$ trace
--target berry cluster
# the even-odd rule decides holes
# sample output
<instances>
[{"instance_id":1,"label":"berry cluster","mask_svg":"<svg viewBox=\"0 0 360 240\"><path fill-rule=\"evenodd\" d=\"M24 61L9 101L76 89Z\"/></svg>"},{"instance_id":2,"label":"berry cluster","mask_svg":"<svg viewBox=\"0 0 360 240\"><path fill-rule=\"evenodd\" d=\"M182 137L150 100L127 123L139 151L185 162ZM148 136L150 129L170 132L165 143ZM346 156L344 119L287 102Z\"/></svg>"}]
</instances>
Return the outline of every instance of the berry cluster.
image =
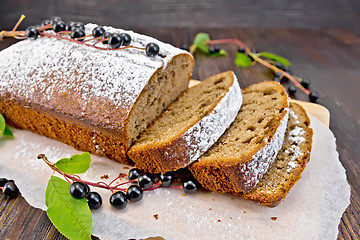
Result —
<instances>
[{"instance_id":1,"label":"berry cluster","mask_svg":"<svg viewBox=\"0 0 360 240\"><path fill-rule=\"evenodd\" d=\"M60 17L55 16L50 19L44 19L40 25L30 26L25 31L25 37L31 39L35 40L40 36L53 37L75 41L76 42L82 44L102 50L118 50L128 48L134 48L142 50L145 50L147 56L151 57L155 56L159 53L160 47L155 43L148 43L145 48L130 46L132 40L130 35L126 33L114 33L106 32L104 28L99 26L94 28L91 35L85 35L85 27L83 23L71 21L65 24ZM108 45L108 48L98 47L95 45L100 42L105 45ZM85 44L86 41L97 40L94 44L90 45L91 44ZM49 30L53 30L56 34L56 35L45 33ZM70 39L65 37L65 35L69 35Z\"/></svg>"},{"instance_id":2,"label":"berry cluster","mask_svg":"<svg viewBox=\"0 0 360 240\"><path fill-rule=\"evenodd\" d=\"M5 178L0 178L0 188L3 192L5 196L9 197L10 199L14 198L19 195L19 190L15 184L16 183L12 180L9 180Z\"/></svg>"},{"instance_id":3,"label":"berry cluster","mask_svg":"<svg viewBox=\"0 0 360 240\"><path fill-rule=\"evenodd\" d=\"M173 172L168 172L157 177L158 181L156 182L155 176L149 173L142 172L142 171L136 168L131 168L127 176L129 181L124 183L119 184L112 188L108 185L110 190L113 192L109 200L110 204L115 208L119 209L123 209L127 206L128 202L134 203L142 200L144 191L151 191L163 187L180 188L179 186L171 186L175 179L175 176ZM86 197L90 209L98 209L102 204L102 199L99 193L91 191L89 186L87 183L94 185L93 183L86 182L79 179L73 182L70 187L70 193L74 198L79 199ZM181 188L182 188L186 194L194 194L197 190L197 185L196 180L188 179L183 181ZM118 186L125 184L132 184L126 189L119 189ZM115 178L111 183L114 183Z\"/></svg>"}]
</instances>

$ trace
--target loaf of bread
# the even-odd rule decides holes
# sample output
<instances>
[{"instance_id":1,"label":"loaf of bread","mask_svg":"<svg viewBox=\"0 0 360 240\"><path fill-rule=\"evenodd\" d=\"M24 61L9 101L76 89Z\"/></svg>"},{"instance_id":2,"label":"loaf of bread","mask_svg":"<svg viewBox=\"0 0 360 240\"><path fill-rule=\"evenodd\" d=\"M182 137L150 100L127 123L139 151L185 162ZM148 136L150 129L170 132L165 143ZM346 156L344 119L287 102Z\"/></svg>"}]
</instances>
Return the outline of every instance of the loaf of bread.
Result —
<instances>
[{"instance_id":1,"label":"loaf of bread","mask_svg":"<svg viewBox=\"0 0 360 240\"><path fill-rule=\"evenodd\" d=\"M193 69L193 58L191 54L152 38L129 31L109 27L105 27L106 32L117 33L127 33L132 37L131 46L143 48L150 42L156 43L160 48L159 55L152 57L146 55L145 50L130 48L119 50L101 50L65 40L45 37L40 37L35 40L23 40L0 52L0 113L4 115L8 123L18 128L27 129L73 146L78 149L107 157L125 163L129 163L126 153L133 140L187 88ZM98 25L93 24L86 24L86 36Z\"/></svg>"},{"instance_id":2,"label":"loaf of bread","mask_svg":"<svg viewBox=\"0 0 360 240\"><path fill-rule=\"evenodd\" d=\"M265 206L274 207L278 205L286 196L294 185L301 177L301 175L310 159L310 154L312 146L312 140L313 132L309 125L310 125L310 120L305 111L300 105L290 102L290 111L288 123L283 145L276 158L263 177L259 182L254 189L247 193L243 193L239 194L242 198L258 202Z\"/></svg>"},{"instance_id":3,"label":"loaf of bread","mask_svg":"<svg viewBox=\"0 0 360 240\"><path fill-rule=\"evenodd\" d=\"M227 72L215 75L205 80L198 85L189 89L183 94L172 104L166 110L159 118L154 121L152 125L143 132L140 137L130 149L128 153L131 160L135 162L136 167L147 172L156 173L163 173L185 167L196 160L214 144L236 117L242 103L242 94L236 77L233 72Z\"/></svg>"},{"instance_id":4,"label":"loaf of bread","mask_svg":"<svg viewBox=\"0 0 360 240\"><path fill-rule=\"evenodd\" d=\"M189 168L197 181L205 188L214 192L248 192L252 190L266 172L278 153L282 146L288 119L289 111L288 97L284 88L279 84L273 81L267 81L252 85L242 90L243 98L243 104L235 120L230 127L214 145L197 161L190 165Z\"/></svg>"}]
</instances>

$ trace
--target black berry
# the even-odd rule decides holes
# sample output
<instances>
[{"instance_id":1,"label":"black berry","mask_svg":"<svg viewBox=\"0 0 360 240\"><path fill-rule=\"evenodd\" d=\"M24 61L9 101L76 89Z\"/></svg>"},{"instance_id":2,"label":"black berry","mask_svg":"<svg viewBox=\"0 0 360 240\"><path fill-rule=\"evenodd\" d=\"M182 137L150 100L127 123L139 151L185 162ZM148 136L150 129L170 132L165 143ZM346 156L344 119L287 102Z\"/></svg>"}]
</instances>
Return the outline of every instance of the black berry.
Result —
<instances>
[{"instance_id":1,"label":"black berry","mask_svg":"<svg viewBox=\"0 0 360 240\"><path fill-rule=\"evenodd\" d=\"M289 94L293 96L295 93L297 89L295 86L290 86L288 89Z\"/></svg>"},{"instance_id":2,"label":"black berry","mask_svg":"<svg viewBox=\"0 0 360 240\"><path fill-rule=\"evenodd\" d=\"M138 183L141 188L146 189L150 188L153 185L154 181L154 176L152 174L148 173L144 173L140 175L138 179Z\"/></svg>"},{"instance_id":3,"label":"black berry","mask_svg":"<svg viewBox=\"0 0 360 240\"><path fill-rule=\"evenodd\" d=\"M0 178L0 187L3 187L8 181L8 179L4 178Z\"/></svg>"},{"instance_id":4,"label":"black berry","mask_svg":"<svg viewBox=\"0 0 360 240\"><path fill-rule=\"evenodd\" d=\"M53 30L56 32L65 31L66 27L65 23L62 21L58 21L54 23L53 26Z\"/></svg>"},{"instance_id":5,"label":"black berry","mask_svg":"<svg viewBox=\"0 0 360 240\"><path fill-rule=\"evenodd\" d=\"M85 27L83 23L79 22L75 22L74 26L73 24L73 29L76 29L77 28L82 30L85 31Z\"/></svg>"},{"instance_id":6,"label":"black berry","mask_svg":"<svg viewBox=\"0 0 360 240\"><path fill-rule=\"evenodd\" d=\"M154 56L158 54L160 49L159 50L159 46L155 43L148 43L146 46L146 55L150 57Z\"/></svg>"},{"instance_id":7,"label":"black berry","mask_svg":"<svg viewBox=\"0 0 360 240\"><path fill-rule=\"evenodd\" d=\"M95 27L92 31L92 33L95 38L100 37L105 33L105 29L103 27L99 26L97 27Z\"/></svg>"},{"instance_id":8,"label":"black berry","mask_svg":"<svg viewBox=\"0 0 360 240\"><path fill-rule=\"evenodd\" d=\"M210 54L214 54L215 52L215 47L213 46L209 46L209 52Z\"/></svg>"},{"instance_id":9,"label":"black berry","mask_svg":"<svg viewBox=\"0 0 360 240\"><path fill-rule=\"evenodd\" d=\"M309 96L311 102L316 102L316 101L319 97L319 96L318 92L314 91L315 92L311 92Z\"/></svg>"},{"instance_id":10,"label":"black berry","mask_svg":"<svg viewBox=\"0 0 360 240\"><path fill-rule=\"evenodd\" d=\"M66 31L72 31L73 28L76 23L77 22L71 21L67 23L66 26Z\"/></svg>"},{"instance_id":11,"label":"black berry","mask_svg":"<svg viewBox=\"0 0 360 240\"><path fill-rule=\"evenodd\" d=\"M220 52L221 48L219 45L215 45L215 53L216 53Z\"/></svg>"},{"instance_id":12,"label":"black berry","mask_svg":"<svg viewBox=\"0 0 360 240\"><path fill-rule=\"evenodd\" d=\"M71 32L70 37L73 39L75 39L79 41L83 41L84 40L82 37L86 36L85 35L85 33L82 29L78 28L74 28ZM81 38L83 39L77 39L80 38Z\"/></svg>"},{"instance_id":13,"label":"black berry","mask_svg":"<svg viewBox=\"0 0 360 240\"><path fill-rule=\"evenodd\" d=\"M3 193L10 198L14 198L15 197L19 194L19 190L15 184L16 183L12 182L8 181L10 182L5 183L3 187Z\"/></svg>"},{"instance_id":14,"label":"black berry","mask_svg":"<svg viewBox=\"0 0 360 240\"><path fill-rule=\"evenodd\" d=\"M112 34L111 34L108 40L108 43L110 48L118 48L123 42L123 38L119 35L121 34L114 33Z\"/></svg>"},{"instance_id":15,"label":"black berry","mask_svg":"<svg viewBox=\"0 0 360 240\"><path fill-rule=\"evenodd\" d=\"M63 20L59 17L57 16L55 16L50 19L51 25L55 26L54 25L55 23Z\"/></svg>"},{"instance_id":16,"label":"black berry","mask_svg":"<svg viewBox=\"0 0 360 240\"><path fill-rule=\"evenodd\" d=\"M277 77L276 77L272 80L279 83L281 83L281 79Z\"/></svg>"},{"instance_id":17,"label":"black berry","mask_svg":"<svg viewBox=\"0 0 360 240\"><path fill-rule=\"evenodd\" d=\"M304 78L301 83L302 86L307 89L309 88L311 81L309 79L305 78Z\"/></svg>"},{"instance_id":18,"label":"black berry","mask_svg":"<svg viewBox=\"0 0 360 240\"><path fill-rule=\"evenodd\" d=\"M189 180L184 180L182 184L183 190L186 194L192 194L196 192L197 191L197 187L195 181L193 180L187 179Z\"/></svg>"},{"instance_id":19,"label":"black berry","mask_svg":"<svg viewBox=\"0 0 360 240\"><path fill-rule=\"evenodd\" d=\"M103 44L108 44L108 40L104 40L105 39L110 39L108 38L112 35L110 34L112 33L106 32L102 34L102 38L101 39L105 41L102 41Z\"/></svg>"},{"instance_id":20,"label":"black berry","mask_svg":"<svg viewBox=\"0 0 360 240\"><path fill-rule=\"evenodd\" d=\"M140 201L143 197L143 192L142 188L136 185L131 185L127 190L126 196L129 201L132 202L136 202Z\"/></svg>"},{"instance_id":21,"label":"black berry","mask_svg":"<svg viewBox=\"0 0 360 240\"><path fill-rule=\"evenodd\" d=\"M120 209L124 209L127 205L127 197L125 193L121 191L116 191L118 192L113 193L110 198L109 200L111 205L116 208Z\"/></svg>"},{"instance_id":22,"label":"black berry","mask_svg":"<svg viewBox=\"0 0 360 240\"><path fill-rule=\"evenodd\" d=\"M128 179L130 180L134 180L138 178L142 172L142 171L136 168L132 168L132 170L131 168L128 174Z\"/></svg>"},{"instance_id":23,"label":"black berry","mask_svg":"<svg viewBox=\"0 0 360 240\"><path fill-rule=\"evenodd\" d=\"M279 72L276 72L275 74L275 78L276 77L280 79L284 76Z\"/></svg>"},{"instance_id":24,"label":"black berry","mask_svg":"<svg viewBox=\"0 0 360 240\"><path fill-rule=\"evenodd\" d=\"M172 183L173 182L175 177L174 178L174 173L172 172L167 172L164 174L160 175L160 180L163 187L169 187Z\"/></svg>"},{"instance_id":25,"label":"black berry","mask_svg":"<svg viewBox=\"0 0 360 240\"><path fill-rule=\"evenodd\" d=\"M181 49L189 52L190 50L188 45L187 44L183 44L181 47Z\"/></svg>"},{"instance_id":26,"label":"black berry","mask_svg":"<svg viewBox=\"0 0 360 240\"><path fill-rule=\"evenodd\" d=\"M292 73L290 66L285 66L284 69L284 71L291 75Z\"/></svg>"},{"instance_id":27,"label":"black berry","mask_svg":"<svg viewBox=\"0 0 360 240\"><path fill-rule=\"evenodd\" d=\"M46 19L41 22L41 26L51 25L52 24L51 20L47 19Z\"/></svg>"},{"instance_id":28,"label":"black berry","mask_svg":"<svg viewBox=\"0 0 360 240\"><path fill-rule=\"evenodd\" d=\"M86 199L90 209L97 209L101 207L102 203L102 199L99 193L95 192L89 192L87 196L86 195Z\"/></svg>"},{"instance_id":29,"label":"black berry","mask_svg":"<svg viewBox=\"0 0 360 240\"><path fill-rule=\"evenodd\" d=\"M129 46L131 42L131 40L132 40L130 35L126 33L122 33L119 35L123 38L123 42L122 45L125 46Z\"/></svg>"},{"instance_id":30,"label":"black berry","mask_svg":"<svg viewBox=\"0 0 360 240\"><path fill-rule=\"evenodd\" d=\"M251 56L247 53L244 53L251 59L249 60L254 61L253 57Z\"/></svg>"},{"instance_id":31,"label":"black berry","mask_svg":"<svg viewBox=\"0 0 360 240\"><path fill-rule=\"evenodd\" d=\"M239 53L245 53L245 49L241 47L239 47L238 50Z\"/></svg>"},{"instance_id":32,"label":"black berry","mask_svg":"<svg viewBox=\"0 0 360 240\"><path fill-rule=\"evenodd\" d=\"M39 33L38 29L32 26L28 27L25 31L25 35L26 37L34 40L38 38L39 34Z\"/></svg>"},{"instance_id":33,"label":"black berry","mask_svg":"<svg viewBox=\"0 0 360 240\"><path fill-rule=\"evenodd\" d=\"M70 193L73 197L77 199L81 199L85 197L88 193L89 188L84 183L80 182L73 182L70 187Z\"/></svg>"},{"instance_id":34,"label":"black berry","mask_svg":"<svg viewBox=\"0 0 360 240\"><path fill-rule=\"evenodd\" d=\"M281 62L276 62L275 65L277 68L282 69L284 68L283 64L279 63Z\"/></svg>"}]
</instances>

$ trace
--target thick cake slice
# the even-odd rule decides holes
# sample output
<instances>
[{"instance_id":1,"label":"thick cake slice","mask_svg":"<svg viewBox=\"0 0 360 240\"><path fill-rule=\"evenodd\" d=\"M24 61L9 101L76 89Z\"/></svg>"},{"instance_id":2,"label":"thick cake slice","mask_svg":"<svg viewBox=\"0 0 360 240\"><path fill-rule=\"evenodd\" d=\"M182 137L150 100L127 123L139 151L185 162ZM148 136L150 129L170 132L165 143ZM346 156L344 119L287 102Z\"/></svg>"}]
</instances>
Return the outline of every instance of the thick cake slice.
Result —
<instances>
[{"instance_id":1,"label":"thick cake slice","mask_svg":"<svg viewBox=\"0 0 360 240\"><path fill-rule=\"evenodd\" d=\"M107 32L114 33L128 33L131 37L130 48L118 50L102 50L66 40L40 36L37 40L23 40L0 52L0 113L4 115L8 123L16 127L30 130L73 146L78 149L101 155L125 163L129 163L126 152L134 139L171 103L187 88L193 68L193 58L189 53L149 37L129 31L108 27L104 27ZM160 50L158 55L150 57L145 53L145 45L152 42L159 46ZM88 23L85 27L85 35L89 35L97 25ZM98 40L89 40L85 44L93 44ZM107 45L98 42L98 46L107 48ZM56 35L51 30L45 33Z\"/></svg>"},{"instance_id":2,"label":"thick cake slice","mask_svg":"<svg viewBox=\"0 0 360 240\"><path fill-rule=\"evenodd\" d=\"M235 118L239 110L242 103L242 94L236 77L233 72L225 72L211 77L205 80L198 85L189 89L172 104L167 109L153 124L142 133L140 138L136 142L129 150L129 156L135 163L136 167L148 172L155 173L163 173L185 167L196 160L216 142Z\"/></svg>"},{"instance_id":3,"label":"thick cake slice","mask_svg":"<svg viewBox=\"0 0 360 240\"><path fill-rule=\"evenodd\" d=\"M300 180L302 173L310 159L310 154L312 146L312 142L313 130L309 127L310 123L310 120L305 111L301 106L295 103L290 103L290 112L289 119L282 149L279 152L273 163L260 181L253 190L247 193L240 194L238 195L245 199L259 202L263 205L271 207L274 207L280 203L286 196L297 181Z\"/></svg>"},{"instance_id":4,"label":"thick cake slice","mask_svg":"<svg viewBox=\"0 0 360 240\"><path fill-rule=\"evenodd\" d=\"M189 168L198 182L205 188L215 192L248 192L255 187L275 158L282 145L288 120L289 106L287 93L281 85L273 81L267 81L252 85L242 90L243 96L243 104L235 120L230 127L216 143L196 162L189 166Z\"/></svg>"}]
</instances>

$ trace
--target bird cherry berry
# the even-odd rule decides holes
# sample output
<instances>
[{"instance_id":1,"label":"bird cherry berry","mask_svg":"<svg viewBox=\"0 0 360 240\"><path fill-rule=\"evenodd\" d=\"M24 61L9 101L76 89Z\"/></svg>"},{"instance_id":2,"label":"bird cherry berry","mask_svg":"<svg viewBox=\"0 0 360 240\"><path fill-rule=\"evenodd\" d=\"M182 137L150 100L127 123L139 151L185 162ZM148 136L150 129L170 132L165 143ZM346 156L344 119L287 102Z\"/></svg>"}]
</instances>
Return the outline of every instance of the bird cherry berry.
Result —
<instances>
[{"instance_id":1,"label":"bird cherry berry","mask_svg":"<svg viewBox=\"0 0 360 240\"><path fill-rule=\"evenodd\" d=\"M142 171L136 168L132 168L132 170L131 168L128 174L128 179L130 180L134 180L138 178L142 172Z\"/></svg>"},{"instance_id":2,"label":"bird cherry berry","mask_svg":"<svg viewBox=\"0 0 360 240\"><path fill-rule=\"evenodd\" d=\"M119 35L121 34L116 33L112 33L114 34L111 34L108 40L109 47L112 48L117 48L122 45L123 41L123 38Z\"/></svg>"},{"instance_id":3,"label":"bird cherry berry","mask_svg":"<svg viewBox=\"0 0 360 240\"><path fill-rule=\"evenodd\" d=\"M111 33L107 32L106 32L102 34L101 40L103 40L105 41L102 41L103 44L108 44L108 40L104 40L104 39L109 39L111 35Z\"/></svg>"},{"instance_id":4,"label":"bird cherry berry","mask_svg":"<svg viewBox=\"0 0 360 240\"><path fill-rule=\"evenodd\" d=\"M50 24L53 25L57 22L62 21L62 19L60 17L56 16L52 17L50 20Z\"/></svg>"},{"instance_id":5,"label":"bird cherry berry","mask_svg":"<svg viewBox=\"0 0 360 240\"><path fill-rule=\"evenodd\" d=\"M197 191L197 187L195 181L190 179L186 179L188 180L184 180L182 184L183 190L186 194L193 194Z\"/></svg>"},{"instance_id":6,"label":"bird cherry berry","mask_svg":"<svg viewBox=\"0 0 360 240\"><path fill-rule=\"evenodd\" d=\"M310 84L311 82L308 78L304 78L301 82L301 84L304 88L309 89Z\"/></svg>"},{"instance_id":7,"label":"bird cherry berry","mask_svg":"<svg viewBox=\"0 0 360 240\"><path fill-rule=\"evenodd\" d=\"M68 31L72 31L73 28L76 23L77 22L71 21L66 24L66 29L64 30Z\"/></svg>"},{"instance_id":8,"label":"bird cherry berry","mask_svg":"<svg viewBox=\"0 0 360 240\"><path fill-rule=\"evenodd\" d=\"M33 26L28 27L25 31L25 35L26 37L34 40L38 38L39 34L39 30Z\"/></svg>"},{"instance_id":9,"label":"bird cherry berry","mask_svg":"<svg viewBox=\"0 0 360 240\"><path fill-rule=\"evenodd\" d=\"M316 101L319 97L319 96L318 92L314 91L315 92L311 92L309 96L311 102L316 102Z\"/></svg>"},{"instance_id":10,"label":"bird cherry berry","mask_svg":"<svg viewBox=\"0 0 360 240\"><path fill-rule=\"evenodd\" d=\"M101 207L102 203L102 199L99 193L95 192L90 192L86 195L86 199L90 209L97 209Z\"/></svg>"},{"instance_id":11,"label":"bird cherry berry","mask_svg":"<svg viewBox=\"0 0 360 240\"><path fill-rule=\"evenodd\" d=\"M65 23L62 21L56 21L53 25L53 29L56 33L61 31L65 31L66 27Z\"/></svg>"},{"instance_id":12,"label":"bird cherry berry","mask_svg":"<svg viewBox=\"0 0 360 240\"><path fill-rule=\"evenodd\" d=\"M15 184L16 183L12 182L8 181L8 182L4 184L3 189L4 196L5 195L9 197L9 198L13 198L17 196L19 194L19 190Z\"/></svg>"},{"instance_id":13,"label":"bird cherry berry","mask_svg":"<svg viewBox=\"0 0 360 240\"><path fill-rule=\"evenodd\" d=\"M95 27L92 31L92 34L95 38L100 37L105 33L105 29L103 27L99 26Z\"/></svg>"},{"instance_id":14,"label":"bird cherry berry","mask_svg":"<svg viewBox=\"0 0 360 240\"><path fill-rule=\"evenodd\" d=\"M84 183L80 182L73 182L70 187L70 193L73 197L77 199L81 199L85 197L89 192L88 193L89 189Z\"/></svg>"},{"instance_id":15,"label":"bird cherry berry","mask_svg":"<svg viewBox=\"0 0 360 240\"><path fill-rule=\"evenodd\" d=\"M175 177L174 178L174 173L172 172L167 172L164 174L160 175L160 180L163 187L169 187L172 183L173 182Z\"/></svg>"},{"instance_id":16,"label":"bird cherry berry","mask_svg":"<svg viewBox=\"0 0 360 240\"><path fill-rule=\"evenodd\" d=\"M142 188L136 185L131 185L127 190L126 195L127 199L131 202L136 202L140 201L143 197L143 192Z\"/></svg>"},{"instance_id":17,"label":"bird cherry berry","mask_svg":"<svg viewBox=\"0 0 360 240\"><path fill-rule=\"evenodd\" d=\"M82 30L85 31L85 27L83 23L79 22L75 22L74 26L73 24L73 29L76 29L77 28Z\"/></svg>"},{"instance_id":18,"label":"bird cherry berry","mask_svg":"<svg viewBox=\"0 0 360 240\"><path fill-rule=\"evenodd\" d=\"M160 49L158 45L155 43L148 43L146 46L146 55L150 57L152 57L158 54Z\"/></svg>"},{"instance_id":19,"label":"bird cherry berry","mask_svg":"<svg viewBox=\"0 0 360 240\"><path fill-rule=\"evenodd\" d=\"M75 39L79 41L83 41L83 39L81 39L83 37L85 36L85 34L84 30L83 30L79 28L74 28L71 32L70 37L73 39ZM78 38L79 38L80 38L79 40Z\"/></svg>"},{"instance_id":20,"label":"bird cherry berry","mask_svg":"<svg viewBox=\"0 0 360 240\"><path fill-rule=\"evenodd\" d=\"M122 45L125 46L129 46L131 42L131 40L132 40L130 35L126 33L122 33L119 35L123 38L123 42Z\"/></svg>"},{"instance_id":21,"label":"bird cherry berry","mask_svg":"<svg viewBox=\"0 0 360 240\"><path fill-rule=\"evenodd\" d=\"M0 178L0 187L3 187L8 181L8 179L4 178Z\"/></svg>"},{"instance_id":22,"label":"bird cherry berry","mask_svg":"<svg viewBox=\"0 0 360 240\"><path fill-rule=\"evenodd\" d=\"M47 19L46 19L41 22L41 26L51 25L52 24L51 20Z\"/></svg>"},{"instance_id":23,"label":"bird cherry berry","mask_svg":"<svg viewBox=\"0 0 360 240\"><path fill-rule=\"evenodd\" d=\"M297 90L298 89L294 86L289 86L288 89L289 94L292 96L294 95Z\"/></svg>"},{"instance_id":24,"label":"bird cherry berry","mask_svg":"<svg viewBox=\"0 0 360 240\"><path fill-rule=\"evenodd\" d=\"M142 189L148 189L153 185L154 181L154 176L152 174L148 173L144 173L142 174L138 177L138 181L139 185Z\"/></svg>"},{"instance_id":25,"label":"bird cherry berry","mask_svg":"<svg viewBox=\"0 0 360 240\"><path fill-rule=\"evenodd\" d=\"M110 198L109 200L111 205L112 206L119 209L124 209L127 205L127 197L125 193L121 191L116 191L118 192L113 193Z\"/></svg>"}]
</instances>

